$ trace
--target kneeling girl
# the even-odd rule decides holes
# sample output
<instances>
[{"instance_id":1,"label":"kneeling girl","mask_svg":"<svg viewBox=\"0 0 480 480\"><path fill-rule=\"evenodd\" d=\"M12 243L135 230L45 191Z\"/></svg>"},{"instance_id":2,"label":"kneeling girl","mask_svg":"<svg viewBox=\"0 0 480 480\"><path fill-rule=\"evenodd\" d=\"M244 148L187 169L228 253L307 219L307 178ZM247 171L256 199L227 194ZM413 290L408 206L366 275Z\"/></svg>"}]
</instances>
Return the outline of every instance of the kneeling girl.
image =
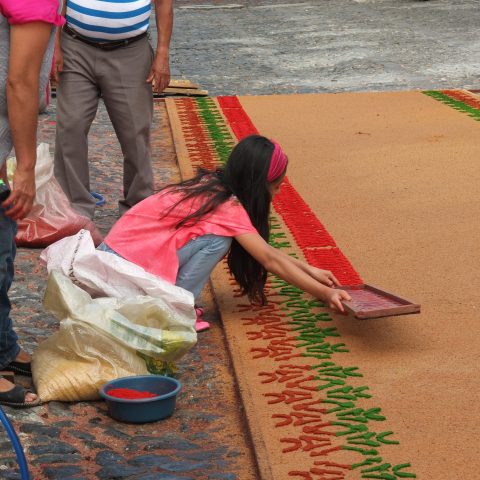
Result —
<instances>
[{"instance_id":1,"label":"kneeling girl","mask_svg":"<svg viewBox=\"0 0 480 480\"><path fill-rule=\"evenodd\" d=\"M340 285L331 272L314 267L291 257L269 245L269 216L272 199L285 177L288 161L286 156L278 144L258 135L252 135L239 142L232 151L224 168L214 172L202 171L194 178L165 188L134 206L118 220L99 248L116 254L142 267L147 271L191 292L197 300L215 265L227 254L228 268L243 292L252 301L266 304L264 289L268 272L273 273L285 281L307 292L326 303L331 308L343 312L342 300L351 299L346 292L333 287Z\"/></svg>"}]
</instances>

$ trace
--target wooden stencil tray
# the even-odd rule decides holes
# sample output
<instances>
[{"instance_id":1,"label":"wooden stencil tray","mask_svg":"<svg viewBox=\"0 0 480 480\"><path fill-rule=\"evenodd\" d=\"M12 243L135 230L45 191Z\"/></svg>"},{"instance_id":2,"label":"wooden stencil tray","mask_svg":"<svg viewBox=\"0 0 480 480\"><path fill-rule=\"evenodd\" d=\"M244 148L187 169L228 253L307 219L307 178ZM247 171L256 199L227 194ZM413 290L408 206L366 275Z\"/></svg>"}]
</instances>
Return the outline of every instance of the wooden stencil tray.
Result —
<instances>
[{"instance_id":1,"label":"wooden stencil tray","mask_svg":"<svg viewBox=\"0 0 480 480\"><path fill-rule=\"evenodd\" d=\"M351 296L352 300L342 302L346 311L353 314L357 318L362 319L375 318L416 313L420 313L420 304L414 303L390 293L367 284L352 286L344 286L338 287L344 290Z\"/></svg>"}]
</instances>

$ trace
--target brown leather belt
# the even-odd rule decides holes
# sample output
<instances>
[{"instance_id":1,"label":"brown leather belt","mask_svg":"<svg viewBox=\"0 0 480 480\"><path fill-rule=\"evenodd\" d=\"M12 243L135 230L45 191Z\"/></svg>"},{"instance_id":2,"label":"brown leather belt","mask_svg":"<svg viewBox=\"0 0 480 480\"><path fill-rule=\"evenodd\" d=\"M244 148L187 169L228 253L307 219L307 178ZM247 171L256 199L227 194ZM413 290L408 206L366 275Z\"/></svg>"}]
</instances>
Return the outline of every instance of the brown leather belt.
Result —
<instances>
[{"instance_id":1,"label":"brown leather belt","mask_svg":"<svg viewBox=\"0 0 480 480\"><path fill-rule=\"evenodd\" d=\"M64 32L73 38L75 38L90 46L104 50L112 50L126 46L139 40L147 36L147 31L137 36L125 39L119 40L101 42L97 42L82 35L77 32L73 29L66 23L63 28Z\"/></svg>"}]
</instances>

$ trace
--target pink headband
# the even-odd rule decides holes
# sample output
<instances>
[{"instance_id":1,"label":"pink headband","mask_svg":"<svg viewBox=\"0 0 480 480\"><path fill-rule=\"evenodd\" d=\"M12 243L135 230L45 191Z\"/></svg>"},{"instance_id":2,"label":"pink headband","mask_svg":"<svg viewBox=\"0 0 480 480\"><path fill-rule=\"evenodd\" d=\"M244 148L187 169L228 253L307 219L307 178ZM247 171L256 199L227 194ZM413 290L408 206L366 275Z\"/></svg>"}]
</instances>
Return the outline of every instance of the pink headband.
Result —
<instances>
[{"instance_id":1,"label":"pink headband","mask_svg":"<svg viewBox=\"0 0 480 480\"><path fill-rule=\"evenodd\" d=\"M272 155L268 172L267 177L267 181L270 182L274 181L276 179L284 172L287 165L287 157L283 151L278 143L272 140L272 142L274 145L274 150Z\"/></svg>"}]
</instances>

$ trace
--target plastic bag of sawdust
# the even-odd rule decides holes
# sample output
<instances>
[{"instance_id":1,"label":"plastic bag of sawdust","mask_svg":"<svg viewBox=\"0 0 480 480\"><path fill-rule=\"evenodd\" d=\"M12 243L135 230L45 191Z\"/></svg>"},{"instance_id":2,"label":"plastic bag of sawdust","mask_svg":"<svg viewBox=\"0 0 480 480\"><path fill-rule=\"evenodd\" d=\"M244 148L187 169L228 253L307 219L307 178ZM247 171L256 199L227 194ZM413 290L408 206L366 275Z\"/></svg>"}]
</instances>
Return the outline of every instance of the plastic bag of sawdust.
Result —
<instances>
[{"instance_id":1,"label":"plastic bag of sawdust","mask_svg":"<svg viewBox=\"0 0 480 480\"><path fill-rule=\"evenodd\" d=\"M194 299L192 293L147 272L142 268L112 253L96 250L93 240L89 231L83 230L77 234L59 241L43 250L40 257L46 264L49 273L53 270L58 270L68 276L79 286L86 291L93 297L110 297L123 298L134 295L148 295L164 302L165 308L175 313L175 318L183 324L189 326L194 330L195 320Z\"/></svg>"},{"instance_id":2,"label":"plastic bag of sawdust","mask_svg":"<svg viewBox=\"0 0 480 480\"><path fill-rule=\"evenodd\" d=\"M38 394L43 401L81 401L98 399L98 388L107 381L124 376L161 372L165 365L176 361L196 343L196 333L193 326L194 320L186 324L176 317L174 312L166 309L163 302L149 296L132 296L124 298L93 298L59 271L54 270L50 273L44 299L44 307L60 320L60 330L40 344L34 353L32 363L33 380Z\"/></svg>"},{"instance_id":3,"label":"plastic bag of sawdust","mask_svg":"<svg viewBox=\"0 0 480 480\"><path fill-rule=\"evenodd\" d=\"M37 148L37 161L35 170L36 195L33 207L27 217L18 221L18 231L15 239L17 246L36 248L45 247L63 238L78 233L82 228L90 231L97 246L102 241L102 237L91 220L75 211L54 176L53 169L53 160L49 152L49 144L41 143ZM13 156L7 160L7 169L9 181L13 183L13 174L16 167L16 161Z\"/></svg>"}]
</instances>

